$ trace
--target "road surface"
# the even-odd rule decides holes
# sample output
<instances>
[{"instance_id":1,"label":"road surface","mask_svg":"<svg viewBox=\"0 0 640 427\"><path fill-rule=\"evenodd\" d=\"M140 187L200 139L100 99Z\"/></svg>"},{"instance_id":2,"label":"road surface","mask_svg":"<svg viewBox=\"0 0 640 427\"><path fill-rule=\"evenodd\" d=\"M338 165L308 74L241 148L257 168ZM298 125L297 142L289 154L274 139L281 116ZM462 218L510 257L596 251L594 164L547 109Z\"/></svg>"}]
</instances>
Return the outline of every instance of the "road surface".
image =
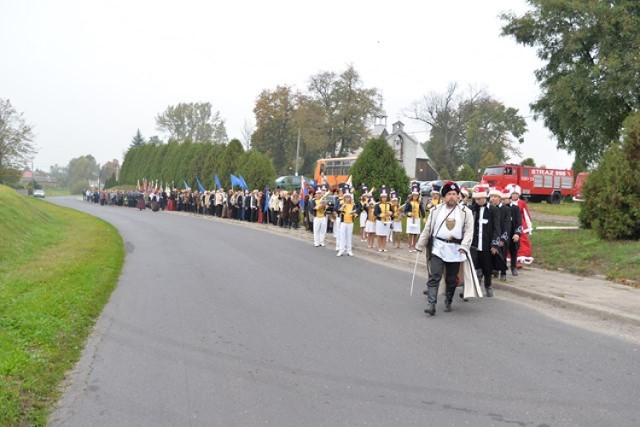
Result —
<instances>
[{"instance_id":1,"label":"road surface","mask_svg":"<svg viewBox=\"0 0 640 427\"><path fill-rule=\"evenodd\" d=\"M311 243L220 221L126 208L102 207L70 198L58 198L49 200L90 213L115 225L126 243L127 259L117 288L110 299L50 421L53 426L243 426L264 425L291 426L341 425L534 426L631 426L640 425L640 351L637 344L570 326L509 300L507 295L467 302L455 299L452 313L443 313L441 300L435 318L424 315L424 271L412 298L408 294L412 274L367 261L360 256L336 258L334 250L314 247Z\"/></svg>"}]
</instances>

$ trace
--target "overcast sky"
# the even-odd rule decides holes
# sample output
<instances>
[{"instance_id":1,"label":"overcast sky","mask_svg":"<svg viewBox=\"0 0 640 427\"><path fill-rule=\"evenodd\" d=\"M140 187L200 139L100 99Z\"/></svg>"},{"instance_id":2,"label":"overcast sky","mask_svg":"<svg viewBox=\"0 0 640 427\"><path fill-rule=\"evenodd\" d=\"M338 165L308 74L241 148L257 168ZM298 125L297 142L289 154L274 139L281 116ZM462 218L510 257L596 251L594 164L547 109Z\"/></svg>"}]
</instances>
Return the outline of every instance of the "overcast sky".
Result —
<instances>
[{"instance_id":1,"label":"overcast sky","mask_svg":"<svg viewBox=\"0 0 640 427\"><path fill-rule=\"evenodd\" d=\"M423 126L404 117L401 112L430 91L444 92L450 82L481 87L508 106L518 108L530 126L521 153L549 167L570 168L573 157L555 149L556 142L542 124L532 120L529 105L540 93L532 72L541 65L532 49L517 45L513 39L500 37L499 13L510 10L521 13L528 8L524 0L369 1L327 0L320 2L293 1L129 0L40 1L0 0L0 39L2 43L0 74L0 98L9 99L34 127L39 150L33 166L48 171L51 164L67 165L70 159L91 153L100 164L115 158L121 160L138 127L146 138L157 133L154 117L168 106L183 102L210 102L225 120L228 137L241 139L245 123L255 123L252 109L260 91L286 84L305 91L309 77L322 71L342 72L350 63L358 71L366 87L376 87L382 93L389 126L400 118L421 142L428 138Z\"/></svg>"}]
</instances>

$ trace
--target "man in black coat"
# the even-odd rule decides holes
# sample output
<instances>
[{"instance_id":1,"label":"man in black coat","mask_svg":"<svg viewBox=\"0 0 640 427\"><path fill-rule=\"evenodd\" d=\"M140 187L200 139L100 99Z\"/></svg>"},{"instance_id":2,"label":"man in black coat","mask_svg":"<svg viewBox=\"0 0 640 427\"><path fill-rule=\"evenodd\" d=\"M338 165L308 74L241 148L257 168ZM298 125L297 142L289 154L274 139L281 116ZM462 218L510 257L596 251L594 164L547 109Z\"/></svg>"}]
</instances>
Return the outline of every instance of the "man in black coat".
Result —
<instances>
[{"instance_id":1,"label":"man in black coat","mask_svg":"<svg viewBox=\"0 0 640 427\"><path fill-rule=\"evenodd\" d=\"M523 231L522 226L522 220L519 206L518 206L517 202L511 202L511 196L514 191L513 187L507 186L507 191L504 196L508 195L508 199L503 199L503 204L508 205L511 209L511 232L508 250L510 257L511 271L513 276L518 276L517 263L517 255L519 247L519 243L520 237Z\"/></svg>"},{"instance_id":2,"label":"man in black coat","mask_svg":"<svg viewBox=\"0 0 640 427\"><path fill-rule=\"evenodd\" d=\"M474 213L474 233L472 243L472 254L476 255L474 262L476 268L481 270L484 278L484 283L487 297L493 297L492 282L492 275L494 255L498 253L501 232L499 211L497 207L487 203L488 189L480 186L474 188L472 195L474 202L472 209Z\"/></svg>"},{"instance_id":3,"label":"man in black coat","mask_svg":"<svg viewBox=\"0 0 640 427\"><path fill-rule=\"evenodd\" d=\"M494 255L494 270L499 272L501 281L506 281L506 272L507 268L506 259L509 243L511 239L510 235L511 227L511 207L502 203L503 193L500 188L495 188L490 190L490 203L498 208L500 223L500 227L499 246L498 253Z\"/></svg>"}]
</instances>

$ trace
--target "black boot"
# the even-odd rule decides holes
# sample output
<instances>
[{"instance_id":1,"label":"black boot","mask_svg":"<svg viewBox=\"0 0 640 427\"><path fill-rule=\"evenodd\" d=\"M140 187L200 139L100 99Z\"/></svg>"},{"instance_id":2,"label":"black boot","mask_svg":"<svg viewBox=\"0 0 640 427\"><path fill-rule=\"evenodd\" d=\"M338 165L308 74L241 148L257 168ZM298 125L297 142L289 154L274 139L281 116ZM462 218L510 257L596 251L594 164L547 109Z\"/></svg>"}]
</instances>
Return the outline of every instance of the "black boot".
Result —
<instances>
[{"instance_id":1,"label":"black boot","mask_svg":"<svg viewBox=\"0 0 640 427\"><path fill-rule=\"evenodd\" d=\"M429 304L428 308L424 310L425 312L426 313L432 316L434 316L436 312L436 305L434 304Z\"/></svg>"},{"instance_id":2,"label":"black boot","mask_svg":"<svg viewBox=\"0 0 640 427\"><path fill-rule=\"evenodd\" d=\"M516 269L515 267L511 269L512 275L513 276L518 276L518 274L517 267Z\"/></svg>"},{"instance_id":3,"label":"black boot","mask_svg":"<svg viewBox=\"0 0 640 427\"><path fill-rule=\"evenodd\" d=\"M485 276L484 277L484 285L486 292L485 292L487 297L491 297L493 296L492 283L492 279L491 275L487 275Z\"/></svg>"},{"instance_id":4,"label":"black boot","mask_svg":"<svg viewBox=\"0 0 640 427\"><path fill-rule=\"evenodd\" d=\"M443 312L451 312L452 310L451 306L452 302L455 292L456 287L446 288L444 307Z\"/></svg>"}]
</instances>

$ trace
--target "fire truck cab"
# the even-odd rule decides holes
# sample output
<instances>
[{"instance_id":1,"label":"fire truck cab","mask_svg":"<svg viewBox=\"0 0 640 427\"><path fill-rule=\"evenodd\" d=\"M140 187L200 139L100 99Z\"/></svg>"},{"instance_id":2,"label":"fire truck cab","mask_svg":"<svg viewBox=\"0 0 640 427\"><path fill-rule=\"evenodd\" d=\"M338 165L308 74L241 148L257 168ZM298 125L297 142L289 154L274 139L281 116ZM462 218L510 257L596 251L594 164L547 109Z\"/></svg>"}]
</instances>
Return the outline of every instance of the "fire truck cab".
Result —
<instances>
[{"instance_id":1,"label":"fire truck cab","mask_svg":"<svg viewBox=\"0 0 640 427\"><path fill-rule=\"evenodd\" d=\"M547 201L549 203L555 204L560 203L564 196L573 196L574 170L554 169L518 165L514 164L499 165L490 166L485 169L482 179L486 184L492 187L496 186L504 188L511 183L519 185L522 189L521 197L533 202Z\"/></svg>"}]
</instances>

